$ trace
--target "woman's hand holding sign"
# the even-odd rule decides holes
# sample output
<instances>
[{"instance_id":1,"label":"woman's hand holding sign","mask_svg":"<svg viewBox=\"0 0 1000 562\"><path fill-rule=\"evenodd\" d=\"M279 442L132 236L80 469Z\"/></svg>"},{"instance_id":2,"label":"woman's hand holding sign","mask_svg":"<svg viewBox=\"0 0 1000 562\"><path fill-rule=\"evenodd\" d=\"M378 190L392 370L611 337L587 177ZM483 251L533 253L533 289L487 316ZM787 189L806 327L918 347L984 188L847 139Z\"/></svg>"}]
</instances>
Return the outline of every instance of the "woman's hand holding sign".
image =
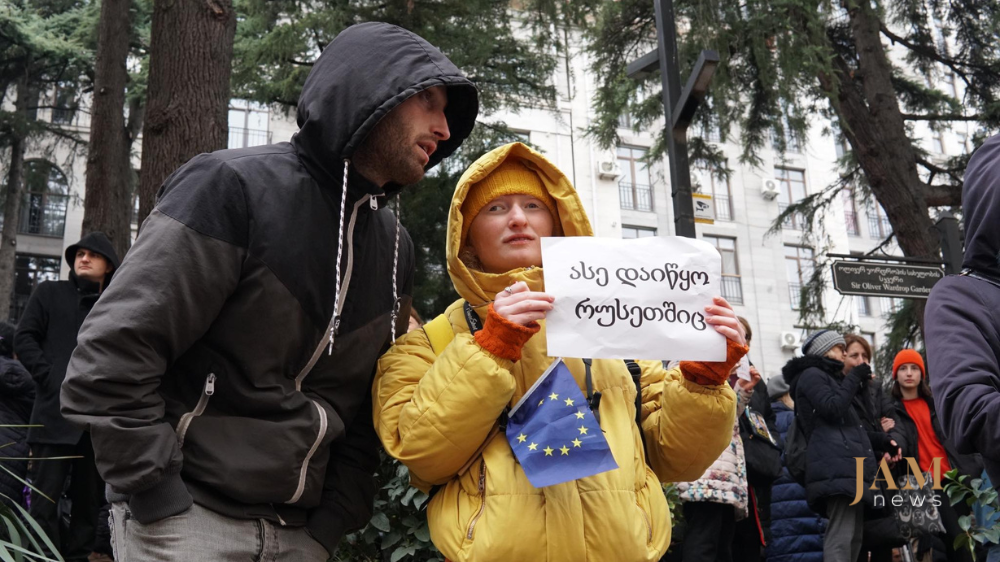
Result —
<instances>
[{"instance_id":1,"label":"woman's hand holding sign","mask_svg":"<svg viewBox=\"0 0 1000 562\"><path fill-rule=\"evenodd\" d=\"M496 356L514 361L520 360L522 348L532 336L541 329L537 321L544 319L547 313L553 309L554 297L545 293L530 291L527 283L519 282L506 288L496 295L494 302L490 306L483 329L475 334L474 339L487 351Z\"/></svg>"},{"instance_id":2,"label":"woman's hand holding sign","mask_svg":"<svg viewBox=\"0 0 1000 562\"><path fill-rule=\"evenodd\" d=\"M716 296L713 300L713 304L705 307L706 315L706 322L711 325L716 331L737 344L742 347L747 345L745 335L745 331L741 323L737 320L737 316L731 305L722 297Z\"/></svg>"},{"instance_id":3,"label":"woman's hand holding sign","mask_svg":"<svg viewBox=\"0 0 1000 562\"><path fill-rule=\"evenodd\" d=\"M530 291L528 285L523 282L518 282L505 289L496 295L493 305L494 309L499 316L513 323L526 326L545 318L546 314L553 309L554 297L546 293Z\"/></svg>"}]
</instances>

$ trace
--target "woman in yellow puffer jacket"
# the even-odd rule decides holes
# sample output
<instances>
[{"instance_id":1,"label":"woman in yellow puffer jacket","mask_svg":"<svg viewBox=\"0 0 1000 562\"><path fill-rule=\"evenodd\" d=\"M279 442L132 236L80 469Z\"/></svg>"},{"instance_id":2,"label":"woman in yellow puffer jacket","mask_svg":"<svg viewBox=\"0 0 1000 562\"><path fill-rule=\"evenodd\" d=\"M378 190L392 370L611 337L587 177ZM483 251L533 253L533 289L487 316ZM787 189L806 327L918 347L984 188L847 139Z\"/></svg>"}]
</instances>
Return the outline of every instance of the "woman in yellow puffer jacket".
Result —
<instances>
[{"instance_id":1,"label":"woman in yellow puffer jacket","mask_svg":"<svg viewBox=\"0 0 1000 562\"><path fill-rule=\"evenodd\" d=\"M543 290L540 237L593 235L578 196L566 177L541 155L516 142L488 152L464 173L454 194L448 224L448 270L461 298L445 312L455 336L437 356L424 329L403 335L380 360L373 389L374 423L386 450L409 468L412 484L426 491L436 489L426 509L433 543L453 562L523 561L610 562L658 561L670 544L671 520L660 482L696 480L729 444L735 417L735 394L723 381L747 349L733 310L722 298L706 309L708 321L727 338L727 361L716 363L683 363L667 372L659 361L641 361L642 423L647 452L635 420L636 388L623 360L594 360L592 366L593 390L602 392L598 418L619 468L588 477L539 489L530 484L502 432L496 430L498 418L508 405L515 404L554 360L546 355L544 316L556 304ZM582 390L585 384L585 366L580 359L564 360ZM484 326L473 336L463 310L467 300Z\"/></svg>"}]
</instances>

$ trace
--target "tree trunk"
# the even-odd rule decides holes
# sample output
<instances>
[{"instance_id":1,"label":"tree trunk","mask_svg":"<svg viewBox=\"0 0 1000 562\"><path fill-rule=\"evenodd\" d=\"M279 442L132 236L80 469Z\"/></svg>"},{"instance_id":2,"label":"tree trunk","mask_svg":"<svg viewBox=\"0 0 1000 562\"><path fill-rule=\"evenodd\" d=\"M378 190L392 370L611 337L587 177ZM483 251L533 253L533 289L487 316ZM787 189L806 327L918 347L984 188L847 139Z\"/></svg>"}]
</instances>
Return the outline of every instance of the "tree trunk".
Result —
<instances>
[{"instance_id":1,"label":"tree trunk","mask_svg":"<svg viewBox=\"0 0 1000 562\"><path fill-rule=\"evenodd\" d=\"M236 22L231 0L155 0L152 22L150 67L143 139L140 186L140 222L151 212L157 191L167 176L195 155L227 147L228 113L232 54Z\"/></svg>"},{"instance_id":2,"label":"tree trunk","mask_svg":"<svg viewBox=\"0 0 1000 562\"><path fill-rule=\"evenodd\" d=\"M129 248L131 236L131 172L130 153L131 143L124 119L125 90L128 79L126 64L129 49L131 0L102 0L96 58L94 93L86 173L83 230L84 235L93 231L102 231L107 235L119 257L123 257Z\"/></svg>"},{"instance_id":3,"label":"tree trunk","mask_svg":"<svg viewBox=\"0 0 1000 562\"><path fill-rule=\"evenodd\" d=\"M20 121L14 125L4 211L4 221L0 239L0 320L6 321L9 317L15 279L17 233L19 224L24 172L24 160L27 142L27 125ZM30 88L27 72L18 82L16 92L15 113L18 117L18 121L25 119L28 114L28 108L37 105L37 91Z\"/></svg>"},{"instance_id":4,"label":"tree trunk","mask_svg":"<svg viewBox=\"0 0 1000 562\"><path fill-rule=\"evenodd\" d=\"M896 91L891 81L892 68L880 35L880 21L870 6L861 3L850 11L850 24L857 53L857 68L852 70L844 58L839 56L834 59L836 78L820 73L819 80L821 86L830 96L830 103L841 120L843 133L848 140L876 200L882 205L903 255L908 257L940 259L940 242L933 231L926 198L927 186L918 175L916 153L907 134ZM922 332L924 301L917 301L917 313Z\"/></svg>"}]
</instances>

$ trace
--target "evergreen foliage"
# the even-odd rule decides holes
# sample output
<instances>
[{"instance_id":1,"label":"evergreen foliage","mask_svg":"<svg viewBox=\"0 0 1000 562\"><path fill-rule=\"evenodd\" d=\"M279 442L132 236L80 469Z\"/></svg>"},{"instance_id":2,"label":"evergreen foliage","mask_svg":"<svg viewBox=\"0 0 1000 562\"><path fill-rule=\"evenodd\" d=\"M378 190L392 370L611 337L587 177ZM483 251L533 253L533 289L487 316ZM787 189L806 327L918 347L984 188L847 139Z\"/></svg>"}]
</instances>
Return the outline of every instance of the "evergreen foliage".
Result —
<instances>
[{"instance_id":1,"label":"evergreen foliage","mask_svg":"<svg viewBox=\"0 0 1000 562\"><path fill-rule=\"evenodd\" d=\"M938 132L957 122L974 122L978 128L972 143L975 147L1000 127L1000 56L994 46L1000 37L1000 3L996 0L874 0L745 0L737 3L718 0L675 0L681 75L686 76L701 49L715 49L722 56L703 110L698 113L689 146L691 161L724 174L729 170L721 153L706 142L704 131L717 128L741 145L740 163L763 168L762 152L774 145L776 162L781 162L790 140L804 139L808 126L826 118L834 125L825 131L835 141L845 140L850 150L841 161L841 178L787 209L774 221L773 233L787 217L798 212L806 217L805 240L820 247L827 243L821 218L843 188L853 188L859 201L884 208L894 234L877 249L894 242L906 257L939 258L940 244L931 226L934 207L958 208L967 151L942 160L920 147L914 125L922 121ZM663 115L659 71L642 80L631 80L623 73L627 63L655 47L654 0L622 0L604 3L592 12L587 31L599 87L594 104L599 116L588 132L605 148L618 143L618 117L630 112L636 129L656 129ZM815 327L827 321L819 286L804 289L801 323ZM922 323L923 302L915 304L913 313L893 317ZM661 158L666 148L662 130L648 157ZM964 87L960 97L945 86L948 76ZM826 264L817 264L813 282L822 283ZM911 333L916 325L893 327L892 334ZM883 348L883 356L897 350Z\"/></svg>"}]
</instances>

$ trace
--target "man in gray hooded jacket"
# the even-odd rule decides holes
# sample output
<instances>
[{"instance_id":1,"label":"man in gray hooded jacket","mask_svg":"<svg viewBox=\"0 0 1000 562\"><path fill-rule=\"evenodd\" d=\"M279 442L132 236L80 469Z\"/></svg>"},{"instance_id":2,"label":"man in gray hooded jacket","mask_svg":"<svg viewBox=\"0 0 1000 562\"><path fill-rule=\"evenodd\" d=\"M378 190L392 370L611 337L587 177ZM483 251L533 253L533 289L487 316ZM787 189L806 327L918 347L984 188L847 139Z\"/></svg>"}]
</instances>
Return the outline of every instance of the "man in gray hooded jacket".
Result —
<instances>
[{"instance_id":1,"label":"man in gray hooded jacket","mask_svg":"<svg viewBox=\"0 0 1000 562\"><path fill-rule=\"evenodd\" d=\"M416 35L395 26L371 22L346 29L321 53L304 85L296 113L300 129L291 142L198 155L165 180L155 207L109 289L83 326L62 392L62 409L68 419L91 430L99 470L108 484L118 560L326 560L344 533L362 527L371 517L378 440L372 428L370 388L375 360L407 326L414 262L412 243L386 205L389 199L455 150L472 130L478 109L477 90L441 52Z\"/></svg>"}]
</instances>

